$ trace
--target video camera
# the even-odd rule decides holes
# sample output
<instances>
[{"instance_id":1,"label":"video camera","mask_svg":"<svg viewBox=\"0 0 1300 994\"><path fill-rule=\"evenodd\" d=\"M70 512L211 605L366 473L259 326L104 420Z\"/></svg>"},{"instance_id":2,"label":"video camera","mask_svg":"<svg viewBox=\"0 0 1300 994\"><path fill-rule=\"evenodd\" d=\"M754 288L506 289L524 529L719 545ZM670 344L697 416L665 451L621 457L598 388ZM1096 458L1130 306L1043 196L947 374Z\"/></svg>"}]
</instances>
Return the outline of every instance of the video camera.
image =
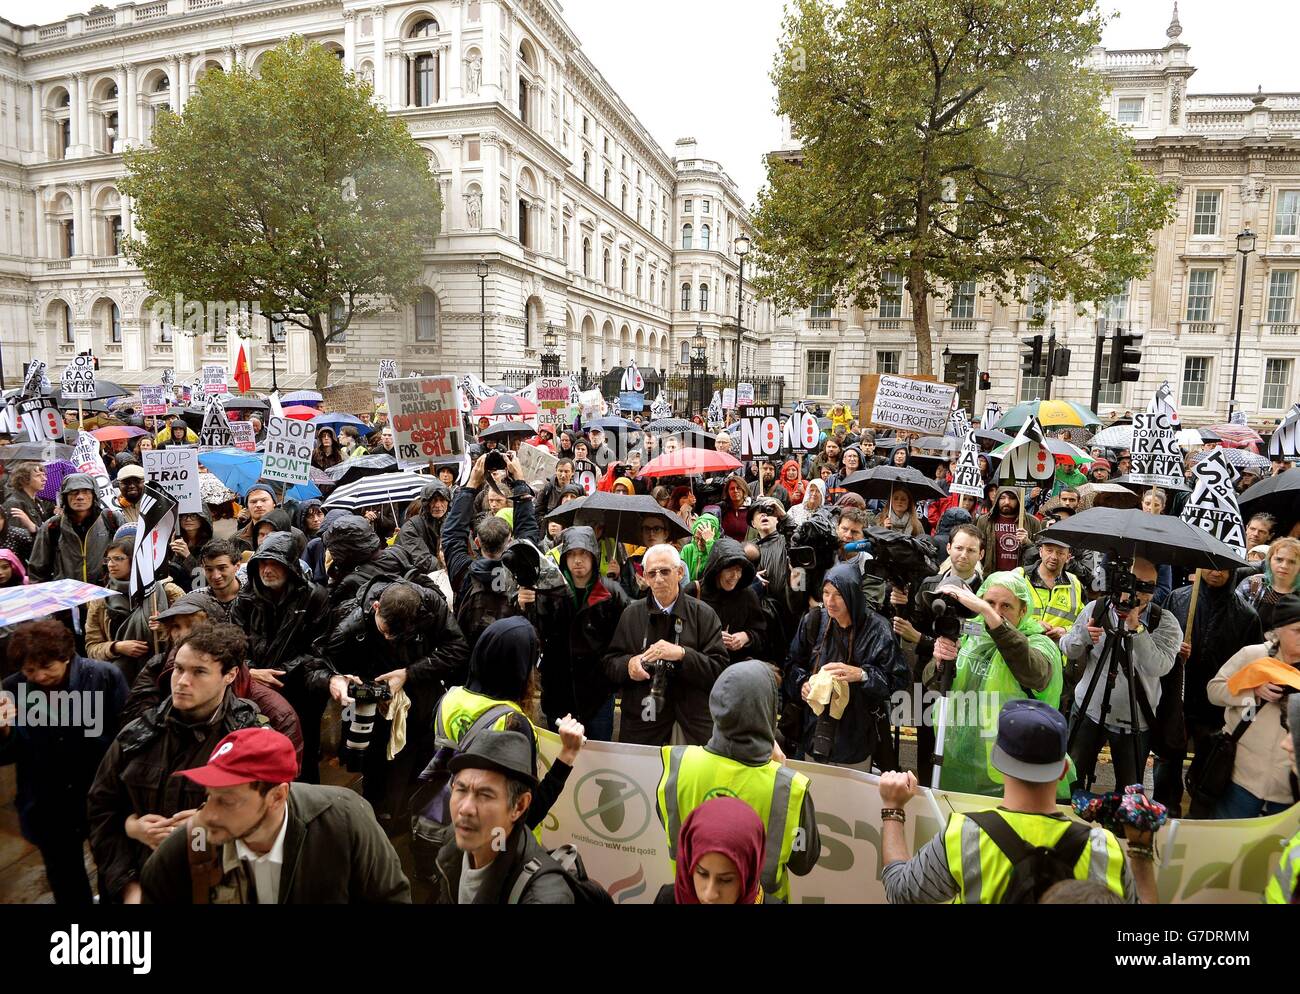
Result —
<instances>
[{"instance_id":1,"label":"video camera","mask_svg":"<svg viewBox=\"0 0 1300 994\"><path fill-rule=\"evenodd\" d=\"M1154 584L1150 584L1151 590L1144 589L1145 585L1135 577L1131 571L1132 561L1128 559L1109 557L1103 564L1101 583L1101 592L1108 597L1118 614L1122 615L1138 606L1139 602L1136 596L1140 593L1149 593L1154 591Z\"/></svg>"},{"instance_id":2,"label":"video camera","mask_svg":"<svg viewBox=\"0 0 1300 994\"><path fill-rule=\"evenodd\" d=\"M872 527L867 530L867 537L860 541L845 544L845 549L849 551L869 551L872 557L870 564L872 574L885 578L897 588L907 588L938 571L933 556L933 546L925 539L911 538L888 528Z\"/></svg>"},{"instance_id":3,"label":"video camera","mask_svg":"<svg viewBox=\"0 0 1300 994\"><path fill-rule=\"evenodd\" d=\"M378 705L391 701L392 695L387 681L371 681L350 688L354 703L351 707L352 716L344 740L342 755L346 768L351 772L361 772L366 754L370 746Z\"/></svg>"},{"instance_id":4,"label":"video camera","mask_svg":"<svg viewBox=\"0 0 1300 994\"><path fill-rule=\"evenodd\" d=\"M929 604L932 620L932 626L935 636L946 638L954 642L958 641L962 633L963 622L975 617L976 612L963 605L957 598L950 594L940 592L935 594Z\"/></svg>"}]
</instances>

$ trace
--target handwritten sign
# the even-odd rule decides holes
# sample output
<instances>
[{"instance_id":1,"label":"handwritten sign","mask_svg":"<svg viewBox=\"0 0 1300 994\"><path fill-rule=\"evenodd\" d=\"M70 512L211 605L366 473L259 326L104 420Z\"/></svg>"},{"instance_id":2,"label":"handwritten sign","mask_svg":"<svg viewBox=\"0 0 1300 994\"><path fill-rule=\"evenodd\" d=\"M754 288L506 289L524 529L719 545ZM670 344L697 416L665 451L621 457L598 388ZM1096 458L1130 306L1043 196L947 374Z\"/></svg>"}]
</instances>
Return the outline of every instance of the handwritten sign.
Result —
<instances>
[{"instance_id":1,"label":"handwritten sign","mask_svg":"<svg viewBox=\"0 0 1300 994\"><path fill-rule=\"evenodd\" d=\"M399 469L423 468L432 460L461 455L465 452L466 444L456 381L447 375L385 380L384 388Z\"/></svg>"},{"instance_id":2,"label":"handwritten sign","mask_svg":"<svg viewBox=\"0 0 1300 994\"><path fill-rule=\"evenodd\" d=\"M272 417L267 421L263 460L262 478L293 484L304 484L310 481L311 458L315 442L316 425L285 417Z\"/></svg>"},{"instance_id":3,"label":"handwritten sign","mask_svg":"<svg viewBox=\"0 0 1300 994\"><path fill-rule=\"evenodd\" d=\"M951 385L886 374L882 374L879 378L871 410L870 421L877 426L929 435L942 435L948 423L957 389Z\"/></svg>"},{"instance_id":4,"label":"handwritten sign","mask_svg":"<svg viewBox=\"0 0 1300 994\"><path fill-rule=\"evenodd\" d=\"M147 479L160 489L167 492L177 501L180 514L203 512L197 448L191 446L169 447L164 449L144 451L142 464Z\"/></svg>"}]
</instances>

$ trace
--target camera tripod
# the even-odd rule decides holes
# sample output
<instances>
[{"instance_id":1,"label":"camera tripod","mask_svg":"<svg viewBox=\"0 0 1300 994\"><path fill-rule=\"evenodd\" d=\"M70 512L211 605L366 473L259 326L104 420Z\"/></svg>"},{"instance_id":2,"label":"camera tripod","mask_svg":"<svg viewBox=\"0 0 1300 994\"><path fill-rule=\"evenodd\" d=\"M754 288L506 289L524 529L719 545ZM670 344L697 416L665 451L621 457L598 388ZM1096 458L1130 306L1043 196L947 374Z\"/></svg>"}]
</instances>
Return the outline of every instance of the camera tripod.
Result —
<instances>
[{"instance_id":1,"label":"camera tripod","mask_svg":"<svg viewBox=\"0 0 1300 994\"><path fill-rule=\"evenodd\" d=\"M1106 721L1112 706L1112 697L1118 675L1122 672L1126 680L1129 709L1134 768L1139 779L1143 776L1142 751L1140 746L1138 689L1131 660L1131 641L1134 634L1123 621L1133 604L1127 606L1117 594L1110 594L1097 602L1097 609L1102 615L1101 625L1105 644L1085 694L1074 701L1076 712L1070 724L1066 752L1071 754L1083 722L1088 720L1088 710L1104 671L1105 679L1099 722L1103 739L1106 732ZM1085 791L1090 793L1095 780L1096 762L1094 757L1090 770L1076 770ZM1117 781L1115 790L1122 791L1125 785ZM1116 617L1112 620L1112 606Z\"/></svg>"}]
</instances>

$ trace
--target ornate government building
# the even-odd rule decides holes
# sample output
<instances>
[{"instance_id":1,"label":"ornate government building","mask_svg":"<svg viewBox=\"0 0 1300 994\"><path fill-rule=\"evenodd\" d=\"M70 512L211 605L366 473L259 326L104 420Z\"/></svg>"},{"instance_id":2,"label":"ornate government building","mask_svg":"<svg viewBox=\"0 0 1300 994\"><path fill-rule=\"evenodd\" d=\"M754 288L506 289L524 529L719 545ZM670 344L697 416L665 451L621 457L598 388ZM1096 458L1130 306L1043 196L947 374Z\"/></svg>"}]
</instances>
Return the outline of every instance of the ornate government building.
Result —
<instances>
[{"instance_id":1,"label":"ornate government building","mask_svg":"<svg viewBox=\"0 0 1300 994\"><path fill-rule=\"evenodd\" d=\"M398 357L403 371L477 372L482 364L491 383L506 369L537 368L548 328L558 342L561 369L608 370L634 358L646 370L685 371L688 339L703 331L711 370L731 369L735 357L738 259L733 245L749 224L744 201L720 163L699 157L693 138L680 140L670 154L655 142L586 56L553 0L436 0L424 3L338 0L149 0L104 7L36 27L0 22L0 338L6 382L13 386L23 361L39 356L56 368L86 348L101 358L102 376L129 385L156 381L167 366L185 380L206 362L233 361L243 340L258 388L270 385L273 347L281 388L315 383L309 334L295 325L253 327L250 338L195 339L153 319L150 289L119 248L134 229L131 202L118 191L123 148L147 143L156 117L165 107L181 112L204 74L241 64L256 72L262 55L295 33L323 45L374 87L375 99L402 121L425 152L442 190L441 232L428 258L417 304L358 320L330 348L334 382L374 380L379 357ZM755 369L762 311L747 298L742 367Z\"/></svg>"}]
</instances>

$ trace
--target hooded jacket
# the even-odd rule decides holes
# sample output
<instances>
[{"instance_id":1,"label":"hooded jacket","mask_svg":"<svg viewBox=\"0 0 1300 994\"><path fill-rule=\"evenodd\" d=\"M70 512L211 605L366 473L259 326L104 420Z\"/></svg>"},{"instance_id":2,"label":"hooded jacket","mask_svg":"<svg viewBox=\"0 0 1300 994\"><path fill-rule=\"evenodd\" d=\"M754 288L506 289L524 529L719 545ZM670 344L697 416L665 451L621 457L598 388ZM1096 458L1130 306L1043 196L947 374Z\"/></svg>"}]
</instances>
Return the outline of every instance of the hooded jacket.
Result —
<instances>
[{"instance_id":1,"label":"hooded jacket","mask_svg":"<svg viewBox=\"0 0 1300 994\"><path fill-rule=\"evenodd\" d=\"M787 496L786 503L788 507L802 502L806 481L801 477L799 460L789 459L782 465L778 474L778 482L786 492ZM790 469L794 470L795 477L794 481L787 480L787 474Z\"/></svg>"},{"instance_id":2,"label":"hooded jacket","mask_svg":"<svg viewBox=\"0 0 1300 994\"><path fill-rule=\"evenodd\" d=\"M205 504L200 503L201 510L197 513L200 519L197 544L189 547L189 552L184 558L170 551L163 569L178 585L187 590L193 587L196 570L201 570L201 563L197 555L204 545L212 539L214 532L212 520ZM180 537L178 524L177 537Z\"/></svg>"},{"instance_id":3,"label":"hooded jacket","mask_svg":"<svg viewBox=\"0 0 1300 994\"><path fill-rule=\"evenodd\" d=\"M7 561L14 572L8 586L19 586L29 584L29 580L26 569L17 554L9 549L0 549L0 559Z\"/></svg>"},{"instance_id":4,"label":"hooded jacket","mask_svg":"<svg viewBox=\"0 0 1300 994\"><path fill-rule=\"evenodd\" d=\"M722 534L721 524L717 516L709 512L698 515L692 527L692 535L697 537L705 526L711 529L712 537L705 544L703 551L700 550L698 543L694 540L682 549L681 554L682 559L687 568L689 578L693 581L701 578L705 564L713 546Z\"/></svg>"},{"instance_id":5,"label":"hooded jacket","mask_svg":"<svg viewBox=\"0 0 1300 994\"><path fill-rule=\"evenodd\" d=\"M104 562L107 547L117 529L125 520L120 511L103 511L96 499L81 525L72 524L67 495L74 490L95 490L94 478L85 473L73 473L64 478L60 487L60 503L64 513L51 518L39 529L28 566L31 578L38 582L59 579L73 579L102 586L106 578Z\"/></svg>"},{"instance_id":6,"label":"hooded jacket","mask_svg":"<svg viewBox=\"0 0 1300 994\"><path fill-rule=\"evenodd\" d=\"M243 629L249 638L249 659L256 668L287 671L282 680L286 685L299 684L307 676L304 667L317 659L311 646L327 628L329 621L329 598L324 589L303 577L293 537L287 533L275 533L268 537L248 563L248 582L242 586L231 610L231 622ZM263 562L277 562L289 574L279 596L265 586L258 566Z\"/></svg>"},{"instance_id":7,"label":"hooded jacket","mask_svg":"<svg viewBox=\"0 0 1300 994\"><path fill-rule=\"evenodd\" d=\"M326 512L320 528L315 537L309 540L304 556L304 560L311 570L313 581L323 586L327 585L328 579L325 567L325 557L326 549L324 537L334 523L352 515L349 511L339 508L333 508Z\"/></svg>"},{"instance_id":8,"label":"hooded jacket","mask_svg":"<svg viewBox=\"0 0 1300 994\"><path fill-rule=\"evenodd\" d=\"M594 717L614 692L616 686L608 680L602 661L621 614L630 601L622 585L599 574L601 554L593 529L575 525L564 532L560 558L564 587L545 596L538 594L536 626L542 641L542 710L554 722L569 712L586 724ZM594 562L590 587L578 588L565 562L568 552L586 552Z\"/></svg>"},{"instance_id":9,"label":"hooded jacket","mask_svg":"<svg viewBox=\"0 0 1300 994\"><path fill-rule=\"evenodd\" d=\"M856 452L861 469L869 468L867 458L859 445L846 445L842 452L838 470L826 482L827 494L830 502L835 503L842 494L846 492L843 487L843 481L853 474L847 471L842 453L852 450Z\"/></svg>"},{"instance_id":10,"label":"hooded jacket","mask_svg":"<svg viewBox=\"0 0 1300 994\"><path fill-rule=\"evenodd\" d=\"M829 762L837 764L859 764L872 755L882 723L886 724L890 696L909 685L910 673L887 620L868 606L861 585L861 574L853 563L842 563L829 570L824 581L833 585L848 608L851 628L846 632L837 625L823 607L806 613L800 623L787 660L785 685L787 696L798 701L802 685L827 662L844 662L863 669L864 681L849 684L849 699L841 718ZM817 717L805 707L803 747L810 756Z\"/></svg>"},{"instance_id":11,"label":"hooded jacket","mask_svg":"<svg viewBox=\"0 0 1300 994\"><path fill-rule=\"evenodd\" d=\"M364 584L374 576L400 578L412 571L423 573L431 571L432 565L426 557L413 557L406 547L385 547L368 520L358 515L347 515L324 530L324 543L332 562L329 571L329 599L338 621Z\"/></svg>"},{"instance_id":12,"label":"hooded jacket","mask_svg":"<svg viewBox=\"0 0 1300 994\"><path fill-rule=\"evenodd\" d=\"M451 495L449 489L440 481L435 481L426 487L421 496L421 506L419 515L410 515L402 525L394 544L410 553L415 561L427 556L431 564L436 564L440 549L440 533L445 516L441 519L431 516L431 506L434 498L440 498L450 505Z\"/></svg>"},{"instance_id":13,"label":"hooded jacket","mask_svg":"<svg viewBox=\"0 0 1300 994\"><path fill-rule=\"evenodd\" d=\"M768 656L766 619L760 598L753 586L756 571L738 542L724 536L714 542L699 585L699 598L712 607L722 624L724 632L743 633L749 638L744 647L728 651L730 662L735 663L745 659L760 659ZM731 566L741 566L741 576L735 588L729 592L722 589L718 582L721 572Z\"/></svg>"},{"instance_id":14,"label":"hooded jacket","mask_svg":"<svg viewBox=\"0 0 1300 994\"><path fill-rule=\"evenodd\" d=\"M1176 657L1173 668L1162 680L1161 702L1157 709L1157 718L1165 710L1166 700L1183 702L1182 712L1188 725L1200 726L1192 731L1217 731L1222 728L1225 720L1223 707L1210 703L1207 691L1209 683L1240 648L1265 643L1263 629L1257 612L1236 592L1232 577L1222 587L1216 588L1202 581L1192 633L1185 629L1193 587L1186 586L1172 592L1165 605L1183 630L1183 642L1191 644L1191 652L1186 662Z\"/></svg>"},{"instance_id":15,"label":"hooded jacket","mask_svg":"<svg viewBox=\"0 0 1300 994\"><path fill-rule=\"evenodd\" d=\"M306 537L293 523L293 515L283 507L278 507L266 513L257 523L250 522L232 539L236 544L250 551L257 551L257 536L263 525L269 524L275 532L283 532L292 536L294 543L296 557L300 559L305 552L307 541Z\"/></svg>"},{"instance_id":16,"label":"hooded jacket","mask_svg":"<svg viewBox=\"0 0 1300 994\"><path fill-rule=\"evenodd\" d=\"M306 517L311 508L320 508L322 504L321 500L317 498L310 498L299 503L293 514L293 527L300 531L308 542L315 537L318 532L309 535L306 523Z\"/></svg>"},{"instance_id":17,"label":"hooded jacket","mask_svg":"<svg viewBox=\"0 0 1300 994\"><path fill-rule=\"evenodd\" d=\"M1008 493L1016 498L1018 507L1022 498L1018 488L1005 486L1000 486L996 493L992 510L976 519L976 527L980 532L983 539L984 556L982 565L985 576L997 571L997 537L995 525L999 518L997 504L1003 494ZM1017 553L1018 561L1023 558L1024 550L1033 545L1043 525L1037 518L1026 512L1024 516L1024 527L1027 533L1027 540L1018 547ZM1019 527L1018 512L1014 523Z\"/></svg>"}]
</instances>

